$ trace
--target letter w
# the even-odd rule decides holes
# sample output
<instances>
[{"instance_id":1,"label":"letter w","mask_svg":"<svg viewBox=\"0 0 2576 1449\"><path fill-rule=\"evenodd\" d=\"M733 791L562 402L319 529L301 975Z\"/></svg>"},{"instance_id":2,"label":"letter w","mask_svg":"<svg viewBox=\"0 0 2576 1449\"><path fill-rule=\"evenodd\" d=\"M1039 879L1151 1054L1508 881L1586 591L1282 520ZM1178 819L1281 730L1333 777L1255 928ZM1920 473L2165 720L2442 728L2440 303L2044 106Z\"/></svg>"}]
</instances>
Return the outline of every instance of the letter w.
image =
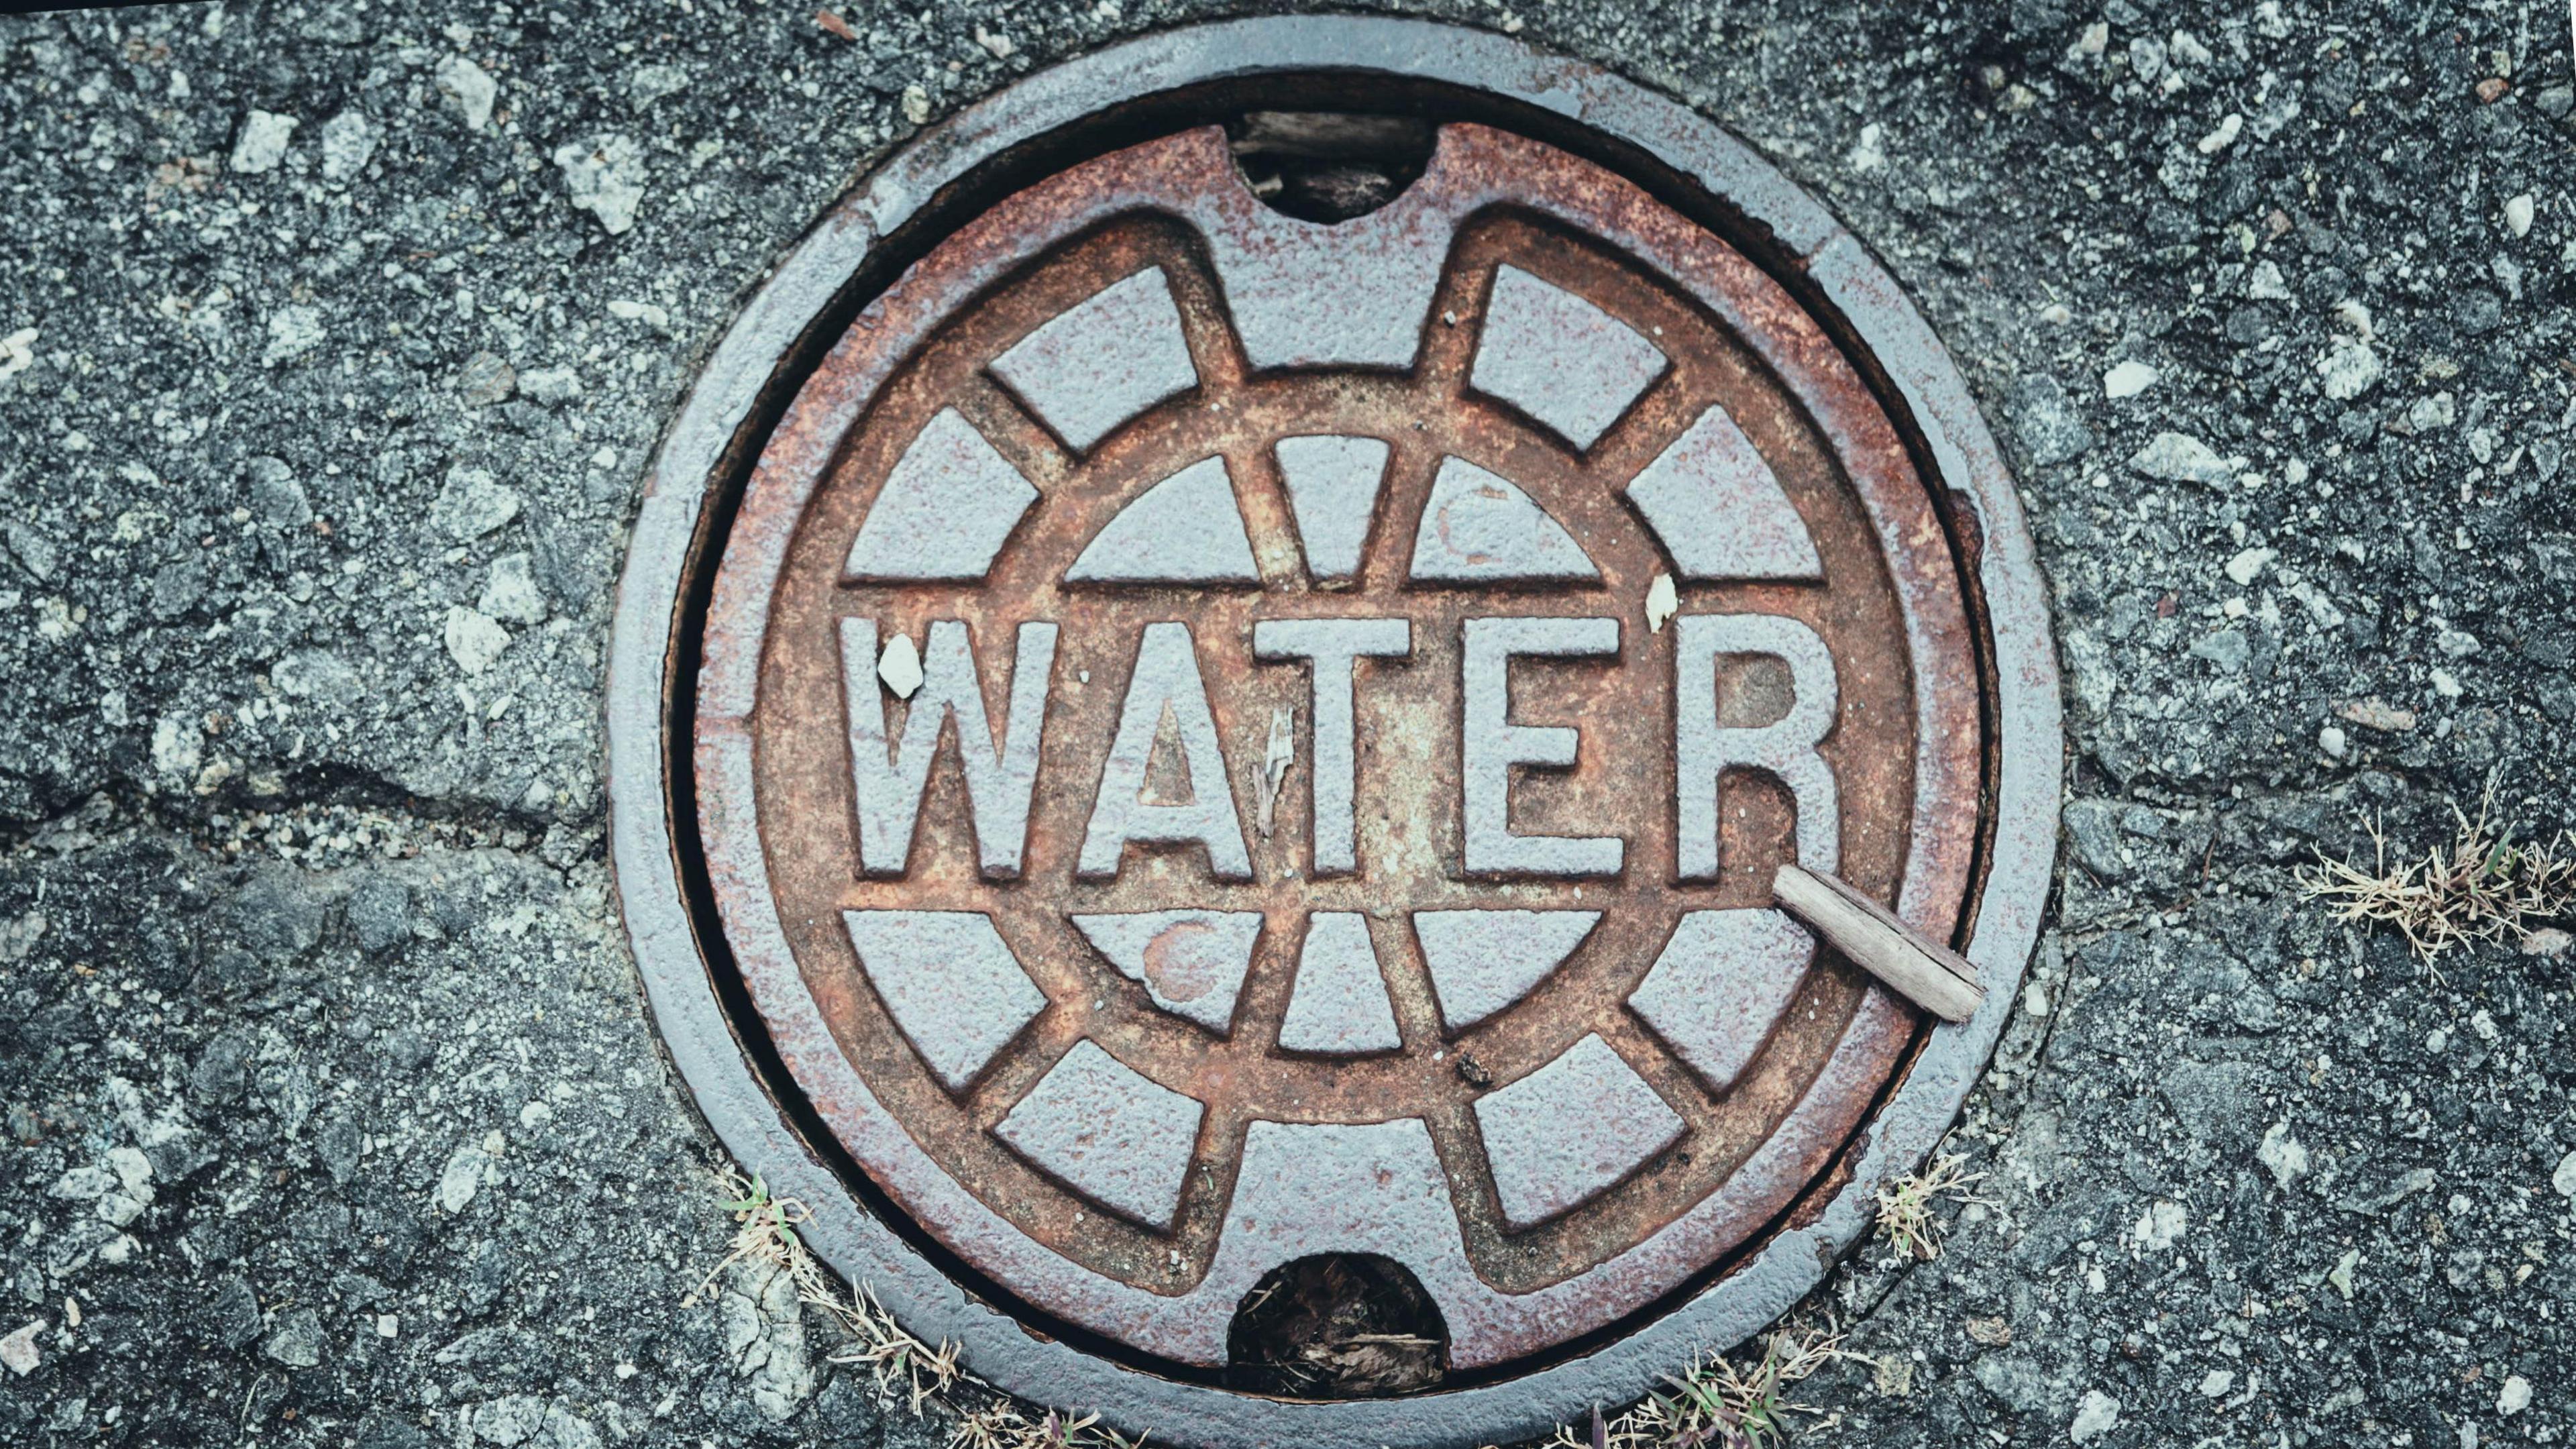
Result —
<instances>
[{"instance_id":1,"label":"letter w","mask_svg":"<svg viewBox=\"0 0 2576 1449\"><path fill-rule=\"evenodd\" d=\"M879 637L873 620L844 618L840 627L845 702L862 870L871 876L900 876L907 867L920 809L946 721L954 717L958 760L967 786L982 875L992 879L1016 879L1021 871L1058 626L1032 621L1020 625L1011 677L1006 738L997 744L988 723L983 687L964 622L937 620L928 627L922 684L912 699L899 744L890 749L885 706L877 675Z\"/></svg>"}]
</instances>

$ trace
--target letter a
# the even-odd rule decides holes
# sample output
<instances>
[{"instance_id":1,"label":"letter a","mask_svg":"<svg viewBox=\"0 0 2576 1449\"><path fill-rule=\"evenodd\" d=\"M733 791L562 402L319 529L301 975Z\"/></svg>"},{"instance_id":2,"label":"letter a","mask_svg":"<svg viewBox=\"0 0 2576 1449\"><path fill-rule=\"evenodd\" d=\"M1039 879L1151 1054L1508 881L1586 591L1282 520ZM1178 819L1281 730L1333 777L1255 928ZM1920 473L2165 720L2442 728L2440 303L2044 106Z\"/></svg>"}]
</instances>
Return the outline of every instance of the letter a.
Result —
<instances>
[{"instance_id":1,"label":"letter a","mask_svg":"<svg viewBox=\"0 0 2576 1449\"><path fill-rule=\"evenodd\" d=\"M1188 628L1180 623L1164 622L1146 625L1076 871L1086 879L1115 878L1127 843L1203 844L1213 877L1230 880L1251 880L1252 872L1221 749ZM1148 763L1165 715L1173 718L1192 796L1186 804L1150 804L1141 799Z\"/></svg>"}]
</instances>

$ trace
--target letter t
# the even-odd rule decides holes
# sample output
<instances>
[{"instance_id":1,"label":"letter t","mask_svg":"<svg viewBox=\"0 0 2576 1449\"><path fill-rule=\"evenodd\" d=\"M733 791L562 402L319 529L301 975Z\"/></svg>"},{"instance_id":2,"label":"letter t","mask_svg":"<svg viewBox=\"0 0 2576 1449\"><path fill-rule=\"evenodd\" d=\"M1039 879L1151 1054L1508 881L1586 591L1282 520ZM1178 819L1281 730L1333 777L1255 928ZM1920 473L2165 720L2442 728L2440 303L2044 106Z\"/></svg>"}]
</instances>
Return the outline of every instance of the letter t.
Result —
<instances>
[{"instance_id":1,"label":"letter t","mask_svg":"<svg viewBox=\"0 0 2576 1449\"><path fill-rule=\"evenodd\" d=\"M1404 619L1314 619L1256 621L1253 632L1254 656L1265 661L1307 660L1311 669L1313 757L1311 764L1313 874L1349 875L1356 870L1355 781L1355 660L1360 657L1404 657L1410 654L1410 624Z\"/></svg>"}]
</instances>

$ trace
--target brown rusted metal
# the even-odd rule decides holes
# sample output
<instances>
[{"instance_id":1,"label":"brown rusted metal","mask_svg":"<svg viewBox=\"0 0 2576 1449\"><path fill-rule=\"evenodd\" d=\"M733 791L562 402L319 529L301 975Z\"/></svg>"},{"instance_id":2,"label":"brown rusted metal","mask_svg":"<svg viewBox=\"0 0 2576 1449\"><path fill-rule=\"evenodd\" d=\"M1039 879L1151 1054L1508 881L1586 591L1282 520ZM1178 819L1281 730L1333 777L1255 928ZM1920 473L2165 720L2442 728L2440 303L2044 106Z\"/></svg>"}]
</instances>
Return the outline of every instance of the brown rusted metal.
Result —
<instances>
[{"instance_id":1,"label":"brown rusted metal","mask_svg":"<svg viewBox=\"0 0 2576 1449\"><path fill-rule=\"evenodd\" d=\"M1466 124L1447 126L1426 174L1382 216L1430 219L1391 245L1431 249L1437 280L1405 365L1260 366L1244 330L1251 311L1374 305L1324 275L1268 283L1303 293L1257 296L1242 281L1282 225L1244 191L1218 129L1188 132L1093 160L1016 196L950 238L863 311L770 436L728 543L705 633L696 740L708 865L735 957L797 1084L892 1201L967 1263L1042 1310L1172 1362L1214 1363L1235 1305L1218 1273L1254 1125L1422 1123L1445 1179L1471 1283L1435 1283L1459 1368L1503 1365L1617 1321L1723 1259L1820 1181L1902 1062L1918 1019L1830 954L1776 1006L1779 1024L1721 1087L1631 1000L1690 913L1762 907L1794 841L1795 799L1756 774L1721 790L1716 879L1680 878L1676 628L1649 629L1644 600L1676 558L1623 491L1718 406L1777 478L1817 554L1818 581L1677 580L1683 616L1760 614L1804 624L1829 652L1839 702L1818 752L1838 788L1838 873L1938 940L1957 927L1979 826L1979 680L1952 547L1898 431L1825 331L1759 267L1621 178L1536 141ZM1027 621L1059 625L1024 855L1007 879L983 867L954 726L929 773L909 856L891 873L859 858L843 622L924 643L940 620L966 625L994 731L1010 716L1012 642ZM1149 624L1189 627L1251 872L1231 880L1201 848L1130 847L1109 879L1082 867L1087 831ZM1523 771L1508 795L1514 833L1624 840L1620 868L1591 878L1470 868L1460 786L1468 619L1616 619L1616 654L1524 657L1510 669L1512 723L1580 727L1571 769ZM958 1081L906 1029L858 953L844 912L983 912L1044 1003ZM950 410L1038 495L976 581L849 578L854 543L916 439ZM1507 271L1584 299L1660 352L1666 363L1593 441L1540 420L1557 402L1477 371ZM1169 1218L1134 1205L1133 1163L1074 1184L1030 1103L1086 1041L1163 1093L1200 1106ZM1488 1139L1502 1108L1595 1061L1594 1038L1680 1125L1606 1187L1550 1207L1550 1137L1523 1163ZM1565 528L1598 577L1492 585L1421 576L1416 537L1449 458L1508 481ZM1303 665L1255 660L1256 622L1349 617L1406 621L1411 651L1355 666L1356 871L1324 869L1315 791L1317 682ZM1222 458L1251 558L1250 576L1185 584L1069 581L1092 543L1145 492L1209 457ZM1417 912L1596 910L1602 919L1534 988L1466 1025L1436 989ZM1325 912L1364 915L1402 1047L1324 1056L1279 1045L1312 921ZM1352 577L1320 581L1274 445L1312 435L1380 440L1390 457ZM1120 281L1157 271L1167 281L1191 381L1173 392L1169 358L1112 349L1093 362L1035 335ZM1259 914L1262 924L1221 1035L1191 1007L1234 986L1206 920L1164 926L1131 974L1075 918L1178 910ZM1792 706L1776 666L1729 653L1714 677L1721 725L1758 728ZM1093 439L1087 402L1049 404L1047 386L1071 376L1094 396L1144 399ZM1295 757L1266 812L1265 745L1284 712ZM1465 522L1437 537L1474 568L1495 557ZM1155 749L1145 792L1178 799L1168 738ZM914 708L864 681L892 739Z\"/></svg>"}]
</instances>

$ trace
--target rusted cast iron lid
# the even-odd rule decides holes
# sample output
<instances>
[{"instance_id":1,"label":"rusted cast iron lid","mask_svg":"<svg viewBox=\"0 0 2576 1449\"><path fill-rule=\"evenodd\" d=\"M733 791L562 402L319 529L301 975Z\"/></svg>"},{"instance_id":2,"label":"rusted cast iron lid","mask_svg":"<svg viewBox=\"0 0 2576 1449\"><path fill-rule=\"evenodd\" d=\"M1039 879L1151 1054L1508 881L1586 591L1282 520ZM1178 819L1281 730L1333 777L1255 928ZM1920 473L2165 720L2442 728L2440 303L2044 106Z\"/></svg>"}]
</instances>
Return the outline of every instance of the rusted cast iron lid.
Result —
<instances>
[{"instance_id":1,"label":"rusted cast iron lid","mask_svg":"<svg viewBox=\"0 0 2576 1449\"><path fill-rule=\"evenodd\" d=\"M1822 330L1751 262L1618 177L1542 143L1466 123L1443 126L1421 178L1383 209L1327 227L1277 214L1252 193L1221 128L1194 129L1077 165L976 218L868 307L810 381L763 453L716 581L696 714L698 780L727 935L797 1082L888 1196L964 1261L1042 1311L1179 1365L1224 1365L1236 1310L1272 1269L1309 1254L1369 1253L1404 1265L1440 1308L1453 1370L1497 1366L1616 1322L1735 1249L1822 1174L1901 1061L1916 1019L1768 905L1772 869L1787 852L1893 901L1936 938L1954 930L1977 832L1978 686L1950 541L1895 430Z\"/></svg>"},{"instance_id":2,"label":"rusted cast iron lid","mask_svg":"<svg viewBox=\"0 0 2576 1449\"><path fill-rule=\"evenodd\" d=\"M1184 1437L1259 1442L1202 1401L1246 1389L1306 1397L1483 1385L1569 1363L1741 1278L1767 1247L1811 1229L1822 1248L1764 1286L1773 1313L1852 1235L1851 1193L1917 1160L1984 1058L1994 1021L1938 1029L1772 907L1768 882L1783 859L1836 874L1977 959L1990 994L2010 998L2036 899L2022 881L1996 952L1971 938L1994 839L2046 824L1997 819L2003 741L1986 596L1993 502L1932 484L1940 447L1855 364L1854 335L1703 221L1554 141L1436 112L1428 123L1262 117L1178 128L1056 169L952 227L861 306L753 446L738 511L718 534L693 688L676 696L709 898L779 1092L899 1234L863 1251L931 1265L1077 1358L1185 1389ZM1319 135L1396 147L1366 166L1297 169ZM2002 649L2021 689L2046 679L2045 641ZM1904 1129L1865 1166L1874 1111ZM1043 1360L989 1348L1007 1378Z\"/></svg>"}]
</instances>

